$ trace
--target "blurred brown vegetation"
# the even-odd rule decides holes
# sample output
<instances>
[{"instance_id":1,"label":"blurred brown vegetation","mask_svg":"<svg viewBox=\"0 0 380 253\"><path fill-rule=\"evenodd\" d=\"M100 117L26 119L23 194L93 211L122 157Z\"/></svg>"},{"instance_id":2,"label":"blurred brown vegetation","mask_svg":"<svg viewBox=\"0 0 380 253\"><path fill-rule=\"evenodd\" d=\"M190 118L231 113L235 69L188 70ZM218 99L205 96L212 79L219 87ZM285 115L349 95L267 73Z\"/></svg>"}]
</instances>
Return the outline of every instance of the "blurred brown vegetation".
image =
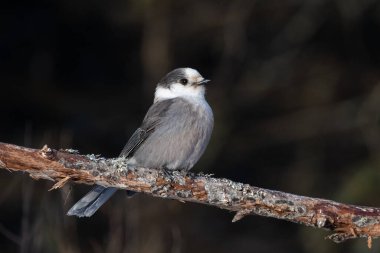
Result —
<instances>
[{"instance_id":1,"label":"blurred brown vegetation","mask_svg":"<svg viewBox=\"0 0 380 253\"><path fill-rule=\"evenodd\" d=\"M215 114L215 129L207 152L194 170L267 188L362 205L379 206L380 104L380 2L371 0L299 1L294 0L272 1L78 1L46 1L4 2L0 8L0 60L1 108L0 141L38 148L46 144L55 148L73 148L85 153L93 153L116 157L130 135L139 124L152 101L155 83L171 69L178 67L192 67L211 80L207 96ZM0 252L123 252L130 253L173 252L208 252L368 252L365 240L358 240L339 245L324 240L325 233L286 222L258 217L249 217L235 224L230 223L233 215L220 210L204 206L157 199L142 195L129 199L121 191L91 219L78 219L64 215L70 205L88 190L88 186L66 186L63 190L48 192L51 182L36 182L20 174L0 171ZM380 249L379 241L374 241L374 252Z\"/></svg>"}]
</instances>

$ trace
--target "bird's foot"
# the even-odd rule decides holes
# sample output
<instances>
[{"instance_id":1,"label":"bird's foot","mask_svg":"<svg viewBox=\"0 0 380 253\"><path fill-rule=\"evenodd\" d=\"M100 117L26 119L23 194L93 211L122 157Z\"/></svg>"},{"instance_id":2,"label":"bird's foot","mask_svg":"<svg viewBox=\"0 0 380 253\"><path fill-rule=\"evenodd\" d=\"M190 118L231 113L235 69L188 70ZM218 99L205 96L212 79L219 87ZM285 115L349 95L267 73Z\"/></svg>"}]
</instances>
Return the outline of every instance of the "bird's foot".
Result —
<instances>
[{"instance_id":1,"label":"bird's foot","mask_svg":"<svg viewBox=\"0 0 380 253\"><path fill-rule=\"evenodd\" d=\"M173 175L173 170L170 169L166 167L162 168L162 171L165 177L167 177L171 178Z\"/></svg>"},{"instance_id":2,"label":"bird's foot","mask_svg":"<svg viewBox=\"0 0 380 253\"><path fill-rule=\"evenodd\" d=\"M162 168L162 172L165 178L171 183L177 183L183 185L185 184L185 177L189 175L190 174L188 170L186 169L177 169L175 170L166 168Z\"/></svg>"}]
</instances>

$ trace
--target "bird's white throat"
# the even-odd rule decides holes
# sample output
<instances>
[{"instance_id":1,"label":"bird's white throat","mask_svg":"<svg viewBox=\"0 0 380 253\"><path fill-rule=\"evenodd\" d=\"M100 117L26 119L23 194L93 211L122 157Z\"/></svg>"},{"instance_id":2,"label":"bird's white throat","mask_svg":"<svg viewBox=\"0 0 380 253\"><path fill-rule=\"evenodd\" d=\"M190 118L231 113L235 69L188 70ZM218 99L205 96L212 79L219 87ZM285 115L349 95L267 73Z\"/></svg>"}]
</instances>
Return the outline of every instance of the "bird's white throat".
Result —
<instances>
[{"instance_id":1,"label":"bird's white throat","mask_svg":"<svg viewBox=\"0 0 380 253\"><path fill-rule=\"evenodd\" d=\"M179 83L174 83L176 84L172 84L170 88L166 88L158 86L156 89L155 94L154 102L156 102L162 100L170 99L178 97L194 99L204 100L205 91L205 87L203 85L195 86L185 86Z\"/></svg>"}]
</instances>

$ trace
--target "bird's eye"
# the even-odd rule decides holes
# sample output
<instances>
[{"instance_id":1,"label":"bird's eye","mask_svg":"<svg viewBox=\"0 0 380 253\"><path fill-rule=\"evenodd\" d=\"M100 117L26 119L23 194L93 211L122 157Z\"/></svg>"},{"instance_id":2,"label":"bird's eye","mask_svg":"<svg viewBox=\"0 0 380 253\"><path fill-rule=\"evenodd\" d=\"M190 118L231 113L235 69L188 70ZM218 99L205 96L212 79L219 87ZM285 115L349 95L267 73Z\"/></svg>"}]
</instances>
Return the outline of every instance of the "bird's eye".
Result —
<instances>
[{"instance_id":1,"label":"bird's eye","mask_svg":"<svg viewBox=\"0 0 380 253\"><path fill-rule=\"evenodd\" d=\"M188 80L186 79L180 79L180 83L184 85L188 83Z\"/></svg>"}]
</instances>

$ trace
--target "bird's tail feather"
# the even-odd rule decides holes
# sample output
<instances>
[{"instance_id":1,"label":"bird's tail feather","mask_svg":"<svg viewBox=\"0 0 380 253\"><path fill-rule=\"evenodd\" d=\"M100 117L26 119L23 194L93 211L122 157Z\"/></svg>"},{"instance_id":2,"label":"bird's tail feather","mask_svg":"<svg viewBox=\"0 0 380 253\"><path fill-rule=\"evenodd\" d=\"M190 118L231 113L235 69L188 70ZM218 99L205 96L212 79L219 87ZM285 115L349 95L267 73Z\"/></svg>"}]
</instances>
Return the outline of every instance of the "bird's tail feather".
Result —
<instances>
[{"instance_id":1,"label":"bird's tail feather","mask_svg":"<svg viewBox=\"0 0 380 253\"><path fill-rule=\"evenodd\" d=\"M82 198L73 206L71 208L66 214L70 216L74 215L80 217L88 217L92 216L106 201L118 190L115 188L108 188L101 186L95 186L93 189Z\"/></svg>"}]
</instances>

